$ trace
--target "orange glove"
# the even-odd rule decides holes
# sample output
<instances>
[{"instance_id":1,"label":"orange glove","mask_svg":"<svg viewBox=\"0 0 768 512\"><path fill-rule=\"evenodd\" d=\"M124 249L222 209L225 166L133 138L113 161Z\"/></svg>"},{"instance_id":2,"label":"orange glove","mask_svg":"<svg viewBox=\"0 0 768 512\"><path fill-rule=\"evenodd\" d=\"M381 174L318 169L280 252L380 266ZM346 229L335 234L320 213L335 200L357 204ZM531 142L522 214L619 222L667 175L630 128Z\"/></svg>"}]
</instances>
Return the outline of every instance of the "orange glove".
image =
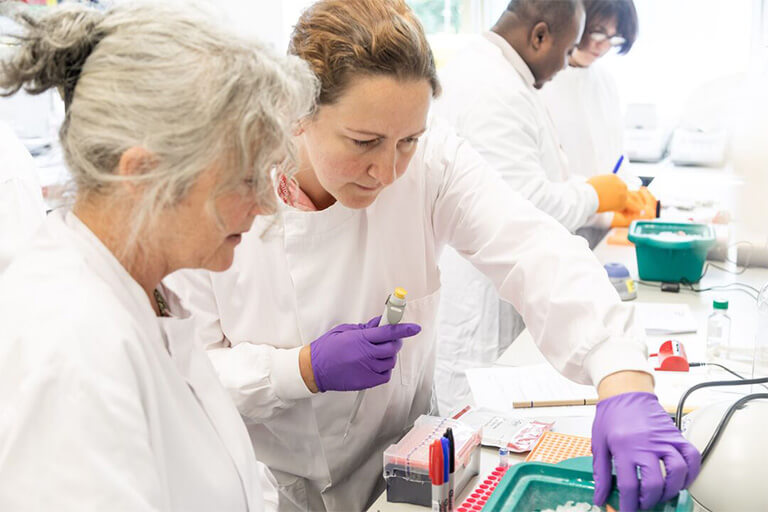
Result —
<instances>
[{"instance_id":1,"label":"orange glove","mask_svg":"<svg viewBox=\"0 0 768 512\"><path fill-rule=\"evenodd\" d=\"M634 213L638 213L646 209L646 197L639 191L628 191L627 200L626 206L624 210Z\"/></svg>"},{"instance_id":2,"label":"orange glove","mask_svg":"<svg viewBox=\"0 0 768 512\"><path fill-rule=\"evenodd\" d=\"M610 227L628 227L633 220L648 220L656 218L657 200L645 187L641 187L637 192L631 191L628 194L627 208L621 211L615 213Z\"/></svg>"},{"instance_id":3,"label":"orange glove","mask_svg":"<svg viewBox=\"0 0 768 512\"><path fill-rule=\"evenodd\" d=\"M653 216L647 216L646 211L642 214L629 212L628 210L625 210L621 212L614 212L613 218L611 223L611 227L628 227L632 221L637 220L650 220L655 218L655 211Z\"/></svg>"},{"instance_id":4,"label":"orange glove","mask_svg":"<svg viewBox=\"0 0 768 512\"><path fill-rule=\"evenodd\" d=\"M608 211L623 211L627 206L628 190L626 184L617 176L613 174L595 175L586 181L595 189L598 196L599 204L597 212L600 213Z\"/></svg>"},{"instance_id":5,"label":"orange glove","mask_svg":"<svg viewBox=\"0 0 768 512\"><path fill-rule=\"evenodd\" d=\"M656 217L656 213L658 200L651 193L646 187L640 187L639 191L643 198L645 203L646 210L652 210L654 214L654 218Z\"/></svg>"}]
</instances>

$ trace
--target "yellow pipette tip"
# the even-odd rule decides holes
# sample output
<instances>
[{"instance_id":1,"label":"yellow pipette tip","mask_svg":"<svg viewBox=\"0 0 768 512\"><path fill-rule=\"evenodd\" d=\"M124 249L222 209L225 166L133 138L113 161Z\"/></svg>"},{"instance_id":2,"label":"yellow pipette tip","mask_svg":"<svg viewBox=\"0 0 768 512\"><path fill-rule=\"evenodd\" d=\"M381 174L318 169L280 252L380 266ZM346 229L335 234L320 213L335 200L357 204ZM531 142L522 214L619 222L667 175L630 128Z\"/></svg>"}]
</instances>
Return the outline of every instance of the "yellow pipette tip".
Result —
<instances>
[{"instance_id":1,"label":"yellow pipette tip","mask_svg":"<svg viewBox=\"0 0 768 512\"><path fill-rule=\"evenodd\" d=\"M400 299L404 299L407 295L407 291L401 287L398 287L394 289L394 296Z\"/></svg>"}]
</instances>

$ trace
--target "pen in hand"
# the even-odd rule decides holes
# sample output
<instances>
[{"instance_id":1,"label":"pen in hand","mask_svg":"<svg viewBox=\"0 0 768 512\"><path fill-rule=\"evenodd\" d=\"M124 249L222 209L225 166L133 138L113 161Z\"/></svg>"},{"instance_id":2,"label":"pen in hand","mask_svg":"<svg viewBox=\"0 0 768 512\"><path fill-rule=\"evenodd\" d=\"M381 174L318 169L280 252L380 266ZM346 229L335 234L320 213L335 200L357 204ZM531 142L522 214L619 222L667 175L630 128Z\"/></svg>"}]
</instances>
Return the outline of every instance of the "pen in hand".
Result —
<instances>
[{"instance_id":1,"label":"pen in hand","mask_svg":"<svg viewBox=\"0 0 768 512\"><path fill-rule=\"evenodd\" d=\"M612 172L612 174L617 174L617 173L619 170L624 159L624 155L622 154L619 158Z\"/></svg>"}]
</instances>

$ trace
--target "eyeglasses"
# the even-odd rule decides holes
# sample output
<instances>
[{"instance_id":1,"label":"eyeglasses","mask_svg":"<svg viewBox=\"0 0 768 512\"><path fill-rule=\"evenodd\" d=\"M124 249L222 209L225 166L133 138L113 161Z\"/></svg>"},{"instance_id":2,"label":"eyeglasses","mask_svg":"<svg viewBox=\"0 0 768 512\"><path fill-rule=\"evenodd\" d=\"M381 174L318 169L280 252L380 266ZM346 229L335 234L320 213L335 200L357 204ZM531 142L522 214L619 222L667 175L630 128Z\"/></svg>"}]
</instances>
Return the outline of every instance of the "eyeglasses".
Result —
<instances>
[{"instance_id":1,"label":"eyeglasses","mask_svg":"<svg viewBox=\"0 0 768 512\"><path fill-rule=\"evenodd\" d=\"M601 43L607 40L612 47L620 46L626 43L626 39L619 35L609 36L603 32L597 31L593 31L588 34L591 40L597 43Z\"/></svg>"}]
</instances>

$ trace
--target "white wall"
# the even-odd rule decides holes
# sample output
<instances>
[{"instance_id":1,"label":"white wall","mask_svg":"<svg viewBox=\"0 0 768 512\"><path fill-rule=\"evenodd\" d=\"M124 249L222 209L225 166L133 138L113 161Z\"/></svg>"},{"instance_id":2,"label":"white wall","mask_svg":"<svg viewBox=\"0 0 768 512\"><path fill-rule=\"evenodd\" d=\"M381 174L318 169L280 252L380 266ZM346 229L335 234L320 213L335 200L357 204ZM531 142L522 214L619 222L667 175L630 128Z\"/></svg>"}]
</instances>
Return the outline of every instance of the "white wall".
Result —
<instances>
[{"instance_id":1,"label":"white wall","mask_svg":"<svg viewBox=\"0 0 768 512\"><path fill-rule=\"evenodd\" d=\"M606 59L616 77L624 103L655 103L668 121L674 122L680 115L688 99L697 89L717 80L727 83L729 78L749 71L753 60L754 31L753 18L759 14L760 3L752 0L635 0L639 18L639 38L628 55L622 56L609 55Z\"/></svg>"},{"instance_id":2,"label":"white wall","mask_svg":"<svg viewBox=\"0 0 768 512\"><path fill-rule=\"evenodd\" d=\"M712 82L720 81L719 88L728 87L728 78L755 68L759 62L768 60L768 0L634 0L639 16L639 37L630 53L625 56L610 55L604 59L616 78L624 103L651 103L657 105L662 124L669 125L676 124L690 96L698 89ZM480 12L482 21L473 31L478 32L489 28L505 8L509 0L471 0L473 16ZM461 46L460 37L441 34L430 38L440 58L447 59L456 48Z\"/></svg>"},{"instance_id":3,"label":"white wall","mask_svg":"<svg viewBox=\"0 0 768 512\"><path fill-rule=\"evenodd\" d=\"M300 14L307 5L311 4L313 0L207 0L221 11L234 31L240 34L258 38L269 43L275 48L282 52L286 50L292 29Z\"/></svg>"}]
</instances>

